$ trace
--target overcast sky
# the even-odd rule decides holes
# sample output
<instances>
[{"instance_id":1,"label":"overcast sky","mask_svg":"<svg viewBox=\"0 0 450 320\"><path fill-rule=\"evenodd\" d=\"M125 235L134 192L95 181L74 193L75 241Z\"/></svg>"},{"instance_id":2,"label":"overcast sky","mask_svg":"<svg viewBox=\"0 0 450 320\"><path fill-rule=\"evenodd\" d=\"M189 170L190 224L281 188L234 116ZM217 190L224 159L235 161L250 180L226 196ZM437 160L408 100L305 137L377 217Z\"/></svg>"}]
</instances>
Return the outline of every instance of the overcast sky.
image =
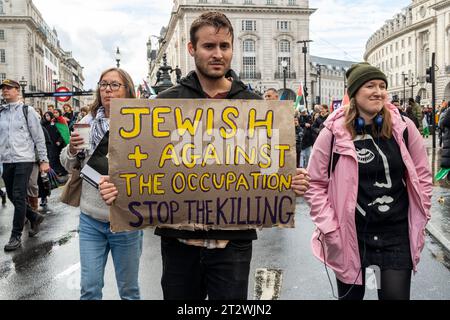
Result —
<instances>
[{"instance_id":1,"label":"overcast sky","mask_svg":"<svg viewBox=\"0 0 450 320\"><path fill-rule=\"evenodd\" d=\"M146 44L150 35L158 35L162 27L168 24L173 1L169 0L135 0L128 2L121 0L67 0L63 1L45 0L32 0L50 27L55 27L63 48L68 51L72 51L74 56L84 68L85 82L85 89L93 88L102 70L115 65L115 50L118 45L122 54L121 67L130 72L136 84L141 83L148 71L146 56ZM391 18L412 1L410 0L310 0L310 7L318 10L311 16L310 36L314 41L311 47L313 55L329 58L357 61L362 60L367 38L383 24L385 20Z\"/></svg>"}]
</instances>

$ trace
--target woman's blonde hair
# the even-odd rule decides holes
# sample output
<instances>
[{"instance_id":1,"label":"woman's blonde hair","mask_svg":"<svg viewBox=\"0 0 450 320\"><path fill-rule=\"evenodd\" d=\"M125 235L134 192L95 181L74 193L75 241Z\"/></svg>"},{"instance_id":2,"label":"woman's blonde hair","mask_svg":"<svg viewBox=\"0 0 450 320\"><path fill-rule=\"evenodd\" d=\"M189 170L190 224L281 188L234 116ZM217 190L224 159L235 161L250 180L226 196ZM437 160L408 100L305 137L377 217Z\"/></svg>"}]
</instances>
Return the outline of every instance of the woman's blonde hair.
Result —
<instances>
[{"instance_id":1,"label":"woman's blonde hair","mask_svg":"<svg viewBox=\"0 0 450 320\"><path fill-rule=\"evenodd\" d=\"M375 138L379 136L388 139L392 138L392 118L389 110L385 104L379 114L383 117L383 123L380 132L374 122L372 125L372 134ZM352 98L349 105L346 106L345 119L345 125L347 129L351 134L353 140L357 135L355 127L355 121L359 114L356 99Z\"/></svg>"},{"instance_id":2,"label":"woman's blonde hair","mask_svg":"<svg viewBox=\"0 0 450 320\"><path fill-rule=\"evenodd\" d=\"M110 68L104 71L103 71L99 79L99 83L107 73L115 71L118 72L120 77L124 83L126 91L126 98L136 98L136 95L133 81L131 77L125 70L118 68ZM100 91L100 89L97 85L95 102L91 105L90 110L91 113L94 118L97 116L98 109L102 106Z\"/></svg>"}]
</instances>

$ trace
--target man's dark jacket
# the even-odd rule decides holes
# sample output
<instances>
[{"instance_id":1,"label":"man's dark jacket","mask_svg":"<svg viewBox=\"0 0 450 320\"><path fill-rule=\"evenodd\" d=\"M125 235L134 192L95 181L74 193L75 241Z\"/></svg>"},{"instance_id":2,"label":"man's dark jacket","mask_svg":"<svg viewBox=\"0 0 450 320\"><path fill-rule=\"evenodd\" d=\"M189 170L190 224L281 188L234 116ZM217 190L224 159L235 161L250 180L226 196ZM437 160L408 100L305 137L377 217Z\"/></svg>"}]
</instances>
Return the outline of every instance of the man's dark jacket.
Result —
<instances>
[{"instance_id":1,"label":"man's dark jacket","mask_svg":"<svg viewBox=\"0 0 450 320\"><path fill-rule=\"evenodd\" d=\"M203 239L226 240L253 240L257 239L256 230L241 230L231 231L221 230L199 231L190 231L162 228L156 228L155 234L159 236L184 239ZM197 76L196 72L192 71L186 77L181 79L180 84L161 93L157 97L157 99L204 99L208 98L202 88ZM233 80L231 89L226 98L229 99L263 100L260 96L248 90L246 85L242 82L238 80ZM234 73L231 69L226 76L227 78Z\"/></svg>"}]
</instances>

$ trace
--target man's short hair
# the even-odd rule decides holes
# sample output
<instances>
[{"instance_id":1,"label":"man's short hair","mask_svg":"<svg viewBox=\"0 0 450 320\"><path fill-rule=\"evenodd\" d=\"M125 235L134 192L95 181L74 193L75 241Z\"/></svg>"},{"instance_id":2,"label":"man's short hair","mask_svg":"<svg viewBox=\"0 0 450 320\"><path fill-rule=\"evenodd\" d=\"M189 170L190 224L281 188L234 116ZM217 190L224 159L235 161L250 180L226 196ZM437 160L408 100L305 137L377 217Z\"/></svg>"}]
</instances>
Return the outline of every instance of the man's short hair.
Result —
<instances>
[{"instance_id":1,"label":"man's short hair","mask_svg":"<svg viewBox=\"0 0 450 320\"><path fill-rule=\"evenodd\" d=\"M265 93L271 91L277 94L278 96L278 90L274 88L270 88L266 90Z\"/></svg>"},{"instance_id":2,"label":"man's short hair","mask_svg":"<svg viewBox=\"0 0 450 320\"><path fill-rule=\"evenodd\" d=\"M279 99L279 95L277 90L273 88L270 88L265 91L263 96L265 100L277 100Z\"/></svg>"},{"instance_id":3,"label":"man's short hair","mask_svg":"<svg viewBox=\"0 0 450 320\"><path fill-rule=\"evenodd\" d=\"M195 49L198 41L197 33L199 29L205 26L211 26L215 28L217 33L221 29L228 29L228 30L232 37L232 42L234 39L234 30L232 25L229 19L222 13L215 11L212 11L201 14L192 24L190 30L190 41Z\"/></svg>"}]
</instances>

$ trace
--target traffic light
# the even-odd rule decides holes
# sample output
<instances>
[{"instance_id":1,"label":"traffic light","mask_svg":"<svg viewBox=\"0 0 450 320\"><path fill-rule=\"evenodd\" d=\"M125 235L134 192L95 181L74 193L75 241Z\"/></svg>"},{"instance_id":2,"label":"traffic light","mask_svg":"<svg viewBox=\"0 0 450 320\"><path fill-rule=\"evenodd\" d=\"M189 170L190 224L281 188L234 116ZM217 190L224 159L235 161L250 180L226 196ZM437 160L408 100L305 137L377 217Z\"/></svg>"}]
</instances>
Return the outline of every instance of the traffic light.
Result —
<instances>
[{"instance_id":1,"label":"traffic light","mask_svg":"<svg viewBox=\"0 0 450 320\"><path fill-rule=\"evenodd\" d=\"M426 82L429 83L433 83L434 79L434 72L433 67L430 67L426 69Z\"/></svg>"}]
</instances>

